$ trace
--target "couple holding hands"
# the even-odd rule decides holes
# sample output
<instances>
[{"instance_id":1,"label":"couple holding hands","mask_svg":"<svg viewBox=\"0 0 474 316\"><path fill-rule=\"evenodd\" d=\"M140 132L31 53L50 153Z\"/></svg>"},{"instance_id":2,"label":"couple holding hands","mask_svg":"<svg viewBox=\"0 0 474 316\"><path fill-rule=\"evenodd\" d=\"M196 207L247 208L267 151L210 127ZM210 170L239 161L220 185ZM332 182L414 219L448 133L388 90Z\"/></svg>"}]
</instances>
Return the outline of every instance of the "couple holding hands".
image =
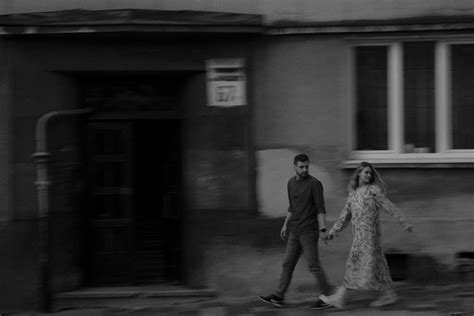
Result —
<instances>
[{"instance_id":1,"label":"couple holding hands","mask_svg":"<svg viewBox=\"0 0 474 316\"><path fill-rule=\"evenodd\" d=\"M348 184L348 197L339 217L330 230L326 229L326 215L323 192L323 188L321 182L309 174L309 159L307 155L301 154L294 157L294 167L296 175L288 181L288 192L289 204L288 213L280 233L283 240L288 236L286 251L282 266L282 270L277 290L270 295L260 296L260 300L280 307L284 306L284 297L290 283L294 269L301 255L304 255L310 271L316 279L322 293L311 309L322 309L330 307L344 308L347 301L350 290L376 290L381 294L370 306L377 307L392 304L398 301L398 297L393 288L389 269L381 246L380 211L383 211L396 218L404 230L411 232L412 227L398 209L385 195L385 185L380 175L369 162L362 162L356 169ZM320 263L318 251L318 239L326 242L336 237L338 233L347 227L351 222L354 237L347 261L343 283L335 290L330 284Z\"/></svg>"}]
</instances>

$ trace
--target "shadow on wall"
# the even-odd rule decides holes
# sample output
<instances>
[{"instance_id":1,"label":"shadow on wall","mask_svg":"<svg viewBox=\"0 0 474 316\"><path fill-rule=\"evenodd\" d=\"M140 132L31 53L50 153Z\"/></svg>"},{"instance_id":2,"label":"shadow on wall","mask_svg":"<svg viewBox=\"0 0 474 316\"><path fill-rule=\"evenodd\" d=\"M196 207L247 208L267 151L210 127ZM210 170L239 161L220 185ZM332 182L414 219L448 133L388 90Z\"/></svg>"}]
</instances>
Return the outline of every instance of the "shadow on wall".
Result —
<instances>
[{"instance_id":1,"label":"shadow on wall","mask_svg":"<svg viewBox=\"0 0 474 316\"><path fill-rule=\"evenodd\" d=\"M468 264L468 268L457 266L455 270L449 269L449 266L439 263L434 257L427 255L401 253L394 251L387 251L385 254L390 270L393 281L409 281L418 284L448 284L453 282L466 281L469 277L474 281L474 256L470 259L470 267Z\"/></svg>"}]
</instances>

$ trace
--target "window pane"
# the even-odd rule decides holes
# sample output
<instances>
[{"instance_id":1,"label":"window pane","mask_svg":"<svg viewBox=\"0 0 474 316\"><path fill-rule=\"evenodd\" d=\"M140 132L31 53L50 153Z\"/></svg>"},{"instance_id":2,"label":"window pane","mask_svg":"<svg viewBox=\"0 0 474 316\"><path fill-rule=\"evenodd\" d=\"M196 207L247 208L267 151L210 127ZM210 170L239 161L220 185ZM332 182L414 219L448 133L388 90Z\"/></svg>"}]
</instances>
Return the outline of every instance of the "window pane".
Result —
<instances>
[{"instance_id":1,"label":"window pane","mask_svg":"<svg viewBox=\"0 0 474 316\"><path fill-rule=\"evenodd\" d=\"M123 200L123 195L117 194L97 194L95 197L95 213L94 215L96 219L105 219L122 218L126 217L126 204Z\"/></svg>"},{"instance_id":2,"label":"window pane","mask_svg":"<svg viewBox=\"0 0 474 316\"><path fill-rule=\"evenodd\" d=\"M124 185L125 179L125 168L122 162L97 162L95 170L95 184L100 187L120 187Z\"/></svg>"},{"instance_id":3,"label":"window pane","mask_svg":"<svg viewBox=\"0 0 474 316\"><path fill-rule=\"evenodd\" d=\"M467 45L452 45L451 57L452 69L452 138L453 149L474 149L474 119L474 43Z\"/></svg>"},{"instance_id":4,"label":"window pane","mask_svg":"<svg viewBox=\"0 0 474 316\"><path fill-rule=\"evenodd\" d=\"M387 46L362 46L356 48L356 106L357 150L388 150L387 122Z\"/></svg>"},{"instance_id":5,"label":"window pane","mask_svg":"<svg viewBox=\"0 0 474 316\"><path fill-rule=\"evenodd\" d=\"M408 42L403 44L404 78L404 108L405 152L434 152L435 142L434 77L434 42Z\"/></svg>"}]
</instances>

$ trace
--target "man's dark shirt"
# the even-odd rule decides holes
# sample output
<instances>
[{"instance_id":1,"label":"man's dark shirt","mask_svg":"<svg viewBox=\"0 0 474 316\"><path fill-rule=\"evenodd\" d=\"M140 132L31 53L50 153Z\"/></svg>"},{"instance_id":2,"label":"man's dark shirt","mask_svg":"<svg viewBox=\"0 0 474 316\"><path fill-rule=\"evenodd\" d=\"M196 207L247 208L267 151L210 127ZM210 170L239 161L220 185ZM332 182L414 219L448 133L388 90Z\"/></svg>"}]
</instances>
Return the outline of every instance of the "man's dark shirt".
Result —
<instances>
[{"instance_id":1,"label":"man's dark shirt","mask_svg":"<svg viewBox=\"0 0 474 316\"><path fill-rule=\"evenodd\" d=\"M321 213L326 213L324 200L323 187L320 181L308 174L307 178L301 178L297 180L296 177L292 177L288 182L289 207L288 212L292 213L289 225L290 231L296 234L301 234L308 231L318 231L318 222L317 215Z\"/></svg>"}]
</instances>

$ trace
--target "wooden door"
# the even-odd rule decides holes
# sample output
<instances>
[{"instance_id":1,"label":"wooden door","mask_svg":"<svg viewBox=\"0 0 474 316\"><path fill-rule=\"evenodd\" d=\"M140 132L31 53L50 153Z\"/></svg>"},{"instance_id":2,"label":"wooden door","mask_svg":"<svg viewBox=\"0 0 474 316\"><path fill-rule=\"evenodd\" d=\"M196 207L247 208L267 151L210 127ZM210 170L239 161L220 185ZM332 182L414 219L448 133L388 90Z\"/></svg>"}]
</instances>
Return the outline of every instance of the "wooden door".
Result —
<instances>
[{"instance_id":1,"label":"wooden door","mask_svg":"<svg viewBox=\"0 0 474 316\"><path fill-rule=\"evenodd\" d=\"M134 221L133 211L134 205L134 197L133 128L132 123L124 121L120 122L89 122L87 130L87 160L89 200L88 215L88 277L90 283L97 284L126 284L133 280L133 243Z\"/></svg>"}]
</instances>

